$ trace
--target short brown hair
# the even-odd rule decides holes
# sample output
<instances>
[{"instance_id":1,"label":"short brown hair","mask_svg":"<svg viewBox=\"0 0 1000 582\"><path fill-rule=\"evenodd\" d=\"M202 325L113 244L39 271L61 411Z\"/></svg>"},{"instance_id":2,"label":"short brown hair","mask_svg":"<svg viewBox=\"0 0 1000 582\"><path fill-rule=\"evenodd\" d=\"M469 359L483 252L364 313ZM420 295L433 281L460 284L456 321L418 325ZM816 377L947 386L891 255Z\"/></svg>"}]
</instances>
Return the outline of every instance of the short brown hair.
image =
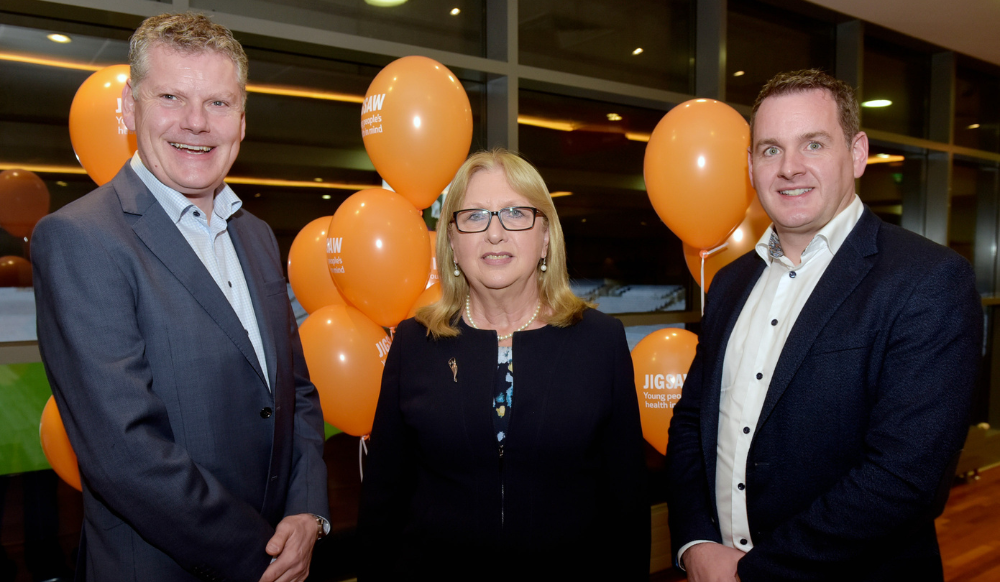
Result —
<instances>
[{"instance_id":1,"label":"short brown hair","mask_svg":"<svg viewBox=\"0 0 1000 582\"><path fill-rule=\"evenodd\" d=\"M780 73L765 84L753 105L750 121L751 139L753 139L753 131L756 115L761 104L766 98L817 89L827 91L837 104L840 124L849 148L853 139L860 130L860 119L859 106L853 87L818 69L807 69L797 71Z\"/></svg>"},{"instance_id":2,"label":"short brown hair","mask_svg":"<svg viewBox=\"0 0 1000 582\"><path fill-rule=\"evenodd\" d=\"M221 54L231 59L235 67L243 99L242 105L245 109L248 66L248 59L241 45L233 36L229 29L213 22L206 15L190 12L176 14L162 14L145 19L130 38L129 59L131 83L134 92L148 73L149 65L149 53L153 46L161 44L174 50L186 53L199 53L210 50Z\"/></svg>"},{"instance_id":3,"label":"short brown hair","mask_svg":"<svg viewBox=\"0 0 1000 582\"><path fill-rule=\"evenodd\" d=\"M551 195L541 176L531 164L516 154L499 147L489 151L481 151L471 155L456 173L442 206L440 222L437 227L436 253L442 293L442 299L417 311L416 320L426 326L429 334L436 338L457 336L459 332L456 323L470 289L463 273L452 275L453 252L449 242L451 236L466 236L457 233L450 222L453 212L462 209L471 178L478 172L500 170L511 189L527 199L529 203L540 210L542 220L536 220L536 228L541 224L548 230L549 240L546 272L538 271L538 292L542 307L548 309L547 323L556 327L566 327L581 320L586 309L593 306L572 293L569 284L564 237Z\"/></svg>"}]
</instances>

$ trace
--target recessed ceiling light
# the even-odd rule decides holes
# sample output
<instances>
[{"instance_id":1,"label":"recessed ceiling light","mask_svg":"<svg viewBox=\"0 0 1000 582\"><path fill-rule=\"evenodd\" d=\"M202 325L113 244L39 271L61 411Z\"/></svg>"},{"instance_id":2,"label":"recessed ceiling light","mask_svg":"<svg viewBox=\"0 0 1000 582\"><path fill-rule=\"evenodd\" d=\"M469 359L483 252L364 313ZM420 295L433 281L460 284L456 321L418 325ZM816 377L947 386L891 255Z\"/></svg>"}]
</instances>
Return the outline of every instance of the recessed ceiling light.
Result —
<instances>
[{"instance_id":1,"label":"recessed ceiling light","mask_svg":"<svg viewBox=\"0 0 1000 582\"><path fill-rule=\"evenodd\" d=\"M408 0L365 0L365 3L372 6L381 7L391 7L400 5L406 2Z\"/></svg>"},{"instance_id":2,"label":"recessed ceiling light","mask_svg":"<svg viewBox=\"0 0 1000 582\"><path fill-rule=\"evenodd\" d=\"M876 157L881 158L888 158L891 156L888 154L884 153L883 153L876 154Z\"/></svg>"},{"instance_id":3,"label":"recessed ceiling light","mask_svg":"<svg viewBox=\"0 0 1000 582\"><path fill-rule=\"evenodd\" d=\"M261 197L261 193L257 192L259 193L255 193L254 197L256 198L260 198Z\"/></svg>"},{"instance_id":4,"label":"recessed ceiling light","mask_svg":"<svg viewBox=\"0 0 1000 582\"><path fill-rule=\"evenodd\" d=\"M454 16L459 15L461 11L458 7L454 8L450 11L450 14Z\"/></svg>"},{"instance_id":5,"label":"recessed ceiling light","mask_svg":"<svg viewBox=\"0 0 1000 582\"><path fill-rule=\"evenodd\" d=\"M64 181L57 181L56 184L61 187L65 187L68 186L68 183Z\"/></svg>"},{"instance_id":6,"label":"recessed ceiling light","mask_svg":"<svg viewBox=\"0 0 1000 582\"><path fill-rule=\"evenodd\" d=\"M319 177L313 179L315 180L313 181L318 182L323 182L323 179Z\"/></svg>"},{"instance_id":7,"label":"recessed ceiling light","mask_svg":"<svg viewBox=\"0 0 1000 582\"><path fill-rule=\"evenodd\" d=\"M976 129L980 128L980 124L979 123L975 123L967 126L967 129Z\"/></svg>"},{"instance_id":8,"label":"recessed ceiling light","mask_svg":"<svg viewBox=\"0 0 1000 582\"><path fill-rule=\"evenodd\" d=\"M71 42L71 38L65 35L61 34L54 34L56 33L47 35L47 38L53 42L60 43L62 44Z\"/></svg>"},{"instance_id":9,"label":"recessed ceiling light","mask_svg":"<svg viewBox=\"0 0 1000 582\"><path fill-rule=\"evenodd\" d=\"M610 121L617 121L622 120L622 116L616 113L608 113L606 118Z\"/></svg>"},{"instance_id":10,"label":"recessed ceiling light","mask_svg":"<svg viewBox=\"0 0 1000 582\"><path fill-rule=\"evenodd\" d=\"M327 194L322 195L322 197L323 200L329 200L332 198L331 195Z\"/></svg>"},{"instance_id":11,"label":"recessed ceiling light","mask_svg":"<svg viewBox=\"0 0 1000 582\"><path fill-rule=\"evenodd\" d=\"M739 77L744 75L745 73L746 72L741 70L733 73L734 78L735 77Z\"/></svg>"},{"instance_id":12,"label":"recessed ceiling light","mask_svg":"<svg viewBox=\"0 0 1000 582\"><path fill-rule=\"evenodd\" d=\"M638 55L642 53L643 53L643 49L640 47L638 47L632 51L633 56L634 55Z\"/></svg>"},{"instance_id":13,"label":"recessed ceiling light","mask_svg":"<svg viewBox=\"0 0 1000 582\"><path fill-rule=\"evenodd\" d=\"M892 101L885 99L874 99L876 100L871 100L861 103L861 107L872 108L877 108L886 107L892 105Z\"/></svg>"}]
</instances>

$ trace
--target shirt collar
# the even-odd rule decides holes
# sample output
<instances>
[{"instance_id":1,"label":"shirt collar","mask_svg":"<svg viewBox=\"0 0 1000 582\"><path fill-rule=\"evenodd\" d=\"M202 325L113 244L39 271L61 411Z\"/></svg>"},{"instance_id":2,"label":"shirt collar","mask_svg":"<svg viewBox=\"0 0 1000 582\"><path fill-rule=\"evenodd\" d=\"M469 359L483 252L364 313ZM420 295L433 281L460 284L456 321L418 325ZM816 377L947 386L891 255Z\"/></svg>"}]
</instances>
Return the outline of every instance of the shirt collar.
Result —
<instances>
[{"instance_id":1,"label":"shirt collar","mask_svg":"<svg viewBox=\"0 0 1000 582\"><path fill-rule=\"evenodd\" d=\"M145 167L137 150L129 162L133 170L163 208L174 223L178 223L186 212L190 211L195 206L183 194L163 184ZM213 213L223 220L227 220L242 207L242 201L228 185L224 184L223 189L215 196L213 204Z\"/></svg>"},{"instance_id":2,"label":"shirt collar","mask_svg":"<svg viewBox=\"0 0 1000 582\"><path fill-rule=\"evenodd\" d=\"M818 250L823 247L829 248L831 254L835 255L857 223L864 211L864 206L857 194L855 194L850 204L826 224L814 237L802 252L802 264ZM774 228L773 223L757 242L755 249L758 255L769 263L773 260L769 253L769 244Z\"/></svg>"}]
</instances>

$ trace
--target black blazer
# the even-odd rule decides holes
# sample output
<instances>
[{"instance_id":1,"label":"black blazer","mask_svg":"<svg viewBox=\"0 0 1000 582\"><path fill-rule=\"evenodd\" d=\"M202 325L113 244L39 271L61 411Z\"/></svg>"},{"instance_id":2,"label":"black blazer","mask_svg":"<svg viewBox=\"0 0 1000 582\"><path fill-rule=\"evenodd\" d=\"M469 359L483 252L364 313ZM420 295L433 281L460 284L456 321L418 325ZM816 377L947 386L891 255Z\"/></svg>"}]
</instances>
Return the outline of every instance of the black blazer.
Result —
<instances>
[{"instance_id":1,"label":"black blazer","mask_svg":"<svg viewBox=\"0 0 1000 582\"><path fill-rule=\"evenodd\" d=\"M364 478L358 528L362 546L360 580L402 579L428 574L447 579L648 579L650 543L650 507L646 492L646 470L632 364L621 322L589 309L581 322L566 328L547 327L513 334L514 404L501 464L492 417L492 403L497 356L497 333L473 329L460 322L461 336L434 341L414 319L399 325L386 362ZM457 383L448 362L453 357L457 364Z\"/></svg>"},{"instance_id":2,"label":"black blazer","mask_svg":"<svg viewBox=\"0 0 1000 582\"><path fill-rule=\"evenodd\" d=\"M967 435L967 416L979 364L983 318L970 264L954 252L907 231L884 223L867 208L805 304L778 359L749 452L745 494L754 547L738 564L743 582L786 580L942 580L942 568L933 521L939 485L951 483L946 471ZM671 422L667 455L670 525L674 550L695 539L720 541L715 495L717 435L723 360L728 339L751 290L765 266L753 250L717 274L709 294L697 353Z\"/></svg>"},{"instance_id":3,"label":"black blazer","mask_svg":"<svg viewBox=\"0 0 1000 582\"><path fill-rule=\"evenodd\" d=\"M70 439L79 459L83 488L84 518L77 579L104 581L185 581L205 578L256 582L271 560L263 549L282 516L300 513L328 514L322 419L317 394L308 377L274 236L266 224L241 209L231 217L227 227L246 279L262 339L272 392L268 387L249 338L233 308L173 222L127 163L112 181L38 222L32 245L40 352Z\"/></svg>"}]
</instances>

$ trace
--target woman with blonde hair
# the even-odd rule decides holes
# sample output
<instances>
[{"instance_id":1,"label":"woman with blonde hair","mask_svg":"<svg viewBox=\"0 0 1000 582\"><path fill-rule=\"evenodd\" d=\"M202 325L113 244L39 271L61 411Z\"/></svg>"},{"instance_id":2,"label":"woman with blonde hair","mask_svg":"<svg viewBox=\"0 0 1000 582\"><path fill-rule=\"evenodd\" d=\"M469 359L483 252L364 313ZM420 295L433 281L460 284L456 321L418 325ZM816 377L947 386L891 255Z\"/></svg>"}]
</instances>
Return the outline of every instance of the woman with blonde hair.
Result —
<instances>
[{"instance_id":1,"label":"woman with blonde hair","mask_svg":"<svg viewBox=\"0 0 1000 582\"><path fill-rule=\"evenodd\" d=\"M398 326L385 366L363 486L358 528L361 544L360 579L406 579L431 576L441 579L648 579L650 520L642 439L632 365L622 324L574 296L569 287L563 235L551 196L538 172L518 155L499 149L472 155L458 171L442 209L437 242L443 298Z\"/></svg>"}]
</instances>

